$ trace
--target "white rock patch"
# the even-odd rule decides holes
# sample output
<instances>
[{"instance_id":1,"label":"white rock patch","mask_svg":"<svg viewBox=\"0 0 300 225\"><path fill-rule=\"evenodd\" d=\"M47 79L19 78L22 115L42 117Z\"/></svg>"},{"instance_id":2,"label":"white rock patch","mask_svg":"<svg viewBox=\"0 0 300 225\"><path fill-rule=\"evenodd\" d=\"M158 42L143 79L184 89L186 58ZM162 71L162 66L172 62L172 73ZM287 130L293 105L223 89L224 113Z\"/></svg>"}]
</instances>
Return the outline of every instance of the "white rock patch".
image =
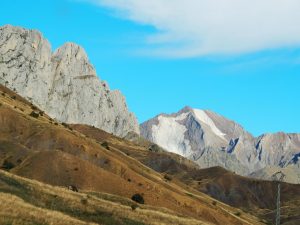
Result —
<instances>
[{"instance_id":1,"label":"white rock patch","mask_svg":"<svg viewBox=\"0 0 300 225\"><path fill-rule=\"evenodd\" d=\"M159 144L161 146L169 151L186 157L190 155L191 153L191 148L189 144L189 141L185 139L185 135L184 135L187 130L185 126L180 124L178 121L183 120L188 114L189 113L184 113L177 117L169 117L159 116L158 118L159 122L158 125L154 125L152 128L152 135L154 142Z\"/></svg>"},{"instance_id":2,"label":"white rock patch","mask_svg":"<svg viewBox=\"0 0 300 225\"><path fill-rule=\"evenodd\" d=\"M199 121L204 123L209 126L212 131L218 136L224 140L226 141L227 140L223 137L227 134L222 133L216 126L209 116L206 114L204 110L194 109L193 108L194 113L196 116L196 117Z\"/></svg>"}]
</instances>

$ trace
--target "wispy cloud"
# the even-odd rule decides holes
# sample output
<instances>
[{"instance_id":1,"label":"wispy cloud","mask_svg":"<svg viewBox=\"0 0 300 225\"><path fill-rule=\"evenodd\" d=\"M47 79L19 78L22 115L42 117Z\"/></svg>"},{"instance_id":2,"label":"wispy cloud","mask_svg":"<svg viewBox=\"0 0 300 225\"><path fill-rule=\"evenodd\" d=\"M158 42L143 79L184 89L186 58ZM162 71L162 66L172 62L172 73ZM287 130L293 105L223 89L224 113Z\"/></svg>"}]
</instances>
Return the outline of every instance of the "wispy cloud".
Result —
<instances>
[{"instance_id":1,"label":"wispy cloud","mask_svg":"<svg viewBox=\"0 0 300 225\"><path fill-rule=\"evenodd\" d=\"M143 50L150 54L155 54L163 56L180 57L190 57L208 55L240 54L269 49L288 47L300 46L300 0L86 0L104 7L108 7L117 12L122 17L143 24L150 25L156 28L157 32L150 35L146 40L148 49Z\"/></svg>"}]
</instances>

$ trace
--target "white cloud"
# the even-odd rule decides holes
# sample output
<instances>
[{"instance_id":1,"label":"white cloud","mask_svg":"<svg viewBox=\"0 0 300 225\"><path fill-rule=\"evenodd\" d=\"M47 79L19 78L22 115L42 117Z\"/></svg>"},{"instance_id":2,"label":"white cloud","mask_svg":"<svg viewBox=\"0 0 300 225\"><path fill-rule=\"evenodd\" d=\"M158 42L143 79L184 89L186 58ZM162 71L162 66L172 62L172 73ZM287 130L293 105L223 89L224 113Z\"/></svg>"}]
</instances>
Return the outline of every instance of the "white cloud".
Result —
<instances>
[{"instance_id":1,"label":"white cloud","mask_svg":"<svg viewBox=\"0 0 300 225\"><path fill-rule=\"evenodd\" d=\"M143 24L150 25L156 28L157 32L151 35L147 39L148 53L176 57L188 57L221 54L235 54L246 53L269 49L288 47L300 46L300 0L88 0L103 6L105 6L115 10L124 18Z\"/></svg>"}]
</instances>

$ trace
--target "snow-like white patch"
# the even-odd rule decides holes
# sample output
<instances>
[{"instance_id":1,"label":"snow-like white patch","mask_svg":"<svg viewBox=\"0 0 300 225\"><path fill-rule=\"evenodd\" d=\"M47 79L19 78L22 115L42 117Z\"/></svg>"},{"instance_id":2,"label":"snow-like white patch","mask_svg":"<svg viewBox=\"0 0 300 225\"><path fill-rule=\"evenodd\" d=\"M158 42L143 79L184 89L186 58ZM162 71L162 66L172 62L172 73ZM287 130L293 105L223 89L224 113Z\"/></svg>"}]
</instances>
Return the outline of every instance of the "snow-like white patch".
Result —
<instances>
[{"instance_id":1,"label":"snow-like white patch","mask_svg":"<svg viewBox=\"0 0 300 225\"><path fill-rule=\"evenodd\" d=\"M222 133L217 127L212 120L205 112L204 110L194 109L193 110L196 117L199 121L204 123L208 126L209 126L212 131L218 136L222 139L226 141L227 140L223 137L227 134Z\"/></svg>"},{"instance_id":2,"label":"snow-like white patch","mask_svg":"<svg viewBox=\"0 0 300 225\"><path fill-rule=\"evenodd\" d=\"M189 140L186 140L184 136L185 132L187 131L186 127L178 122L186 118L188 114L189 113L184 113L176 117L169 117L159 116L158 118L159 124L152 127L152 133L153 141L167 150L167 151L175 153L186 157L190 155L192 153L190 143L189 145Z\"/></svg>"}]
</instances>

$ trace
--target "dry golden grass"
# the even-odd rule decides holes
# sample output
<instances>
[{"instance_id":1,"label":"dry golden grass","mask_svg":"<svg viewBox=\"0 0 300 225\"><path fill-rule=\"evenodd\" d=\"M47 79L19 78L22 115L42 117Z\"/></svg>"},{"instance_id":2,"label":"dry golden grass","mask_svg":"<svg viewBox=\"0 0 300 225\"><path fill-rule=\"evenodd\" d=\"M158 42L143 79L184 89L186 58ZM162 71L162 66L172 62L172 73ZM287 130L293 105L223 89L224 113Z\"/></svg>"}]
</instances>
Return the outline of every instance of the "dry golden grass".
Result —
<instances>
[{"instance_id":1,"label":"dry golden grass","mask_svg":"<svg viewBox=\"0 0 300 225\"><path fill-rule=\"evenodd\" d=\"M146 147L150 144L145 142L142 147L132 142L109 135L95 128L84 125L73 125L73 128L99 141L105 141L109 143L111 150L119 151L128 156L139 161L145 165L156 170L159 177L163 173L170 174L172 178L172 182L186 191L187 195L201 199L201 202L205 202L211 204L244 222L246 224L257 224L258 217L261 223L273 223L276 213L273 208L276 196L272 195L277 187L274 183L267 181L257 180L239 176L222 168L217 168L199 169L194 163L175 154L163 152L152 152ZM282 221L286 223L296 224L300 224L300 211L297 202L300 202L299 188L300 186L284 183L283 186L284 187L282 203ZM212 196L217 199L210 198L206 195L200 192L210 194L209 188L212 189ZM225 196L232 191L237 194ZM220 198L220 201L215 200ZM216 187L215 189L210 187Z\"/></svg>"},{"instance_id":2,"label":"dry golden grass","mask_svg":"<svg viewBox=\"0 0 300 225\"><path fill-rule=\"evenodd\" d=\"M114 195L116 200L120 195L120 202L95 196L70 193L64 189L59 189L39 183L31 183L20 178L14 178L32 188L35 192L24 189L15 193L8 189L4 189L21 197L29 203L39 207L53 209L81 220L107 224L162 224L203 224L203 222L217 224L259 224L256 219L244 213L240 216L235 216L236 209L222 204L215 206L211 204L212 199L206 195L195 190L180 182L166 181L163 174L154 171L121 149L133 149L140 152L148 152L145 148L108 134L105 136L114 143L109 149L105 149L98 140L56 123L45 114L37 119L30 116L31 106L18 97L14 99L7 95L3 98L1 94L0 101L4 103L0 110L0 144L5 143L7 147L0 146L0 162L7 158L16 166L10 172L56 186L76 185L80 190L95 192L107 192ZM142 206L133 211L129 204L123 204L124 197L128 199L135 193L143 194L147 206Z\"/></svg>"},{"instance_id":3,"label":"dry golden grass","mask_svg":"<svg viewBox=\"0 0 300 225\"><path fill-rule=\"evenodd\" d=\"M91 222L94 218L90 219L88 215L95 215L99 214L97 224L103 215L108 215L112 218L117 218L116 221L121 218L129 219L134 224L146 224L161 225L166 224L183 225L188 224L193 225L210 224L195 219L180 217L173 212L162 208L149 207L141 204L137 209L132 210L131 205L136 204L130 200L121 197L103 193L95 194L78 193L72 192L64 188L56 187L13 175L4 171L0 171L0 190L7 192L10 190L21 196L29 202L26 202L22 199L11 194L0 193L0 201L5 203L0 205L0 213L1 217L6 219L2 221L12 221L12 224L22 224L22 221L43 224L87 224L82 219L74 218L82 214L87 215L85 221ZM55 195L55 200L46 208L42 208L37 206L49 201ZM78 215L68 215L68 208L75 209ZM66 213L59 212L62 207L66 208ZM21 193L17 193L14 189L19 186ZM24 190L32 190L26 194ZM29 193L34 193L35 196L30 196ZM100 196L105 196L105 199L101 199ZM110 201L107 199L113 199L114 201ZM110 222L105 221L107 225ZM123 224L121 222L117 224Z\"/></svg>"},{"instance_id":4,"label":"dry golden grass","mask_svg":"<svg viewBox=\"0 0 300 225\"><path fill-rule=\"evenodd\" d=\"M10 194L0 193L0 224L10 224L14 225L31 224L37 224L74 225L83 225L87 223L71 217L60 212L50 210L36 207L25 202L22 199Z\"/></svg>"}]
</instances>

